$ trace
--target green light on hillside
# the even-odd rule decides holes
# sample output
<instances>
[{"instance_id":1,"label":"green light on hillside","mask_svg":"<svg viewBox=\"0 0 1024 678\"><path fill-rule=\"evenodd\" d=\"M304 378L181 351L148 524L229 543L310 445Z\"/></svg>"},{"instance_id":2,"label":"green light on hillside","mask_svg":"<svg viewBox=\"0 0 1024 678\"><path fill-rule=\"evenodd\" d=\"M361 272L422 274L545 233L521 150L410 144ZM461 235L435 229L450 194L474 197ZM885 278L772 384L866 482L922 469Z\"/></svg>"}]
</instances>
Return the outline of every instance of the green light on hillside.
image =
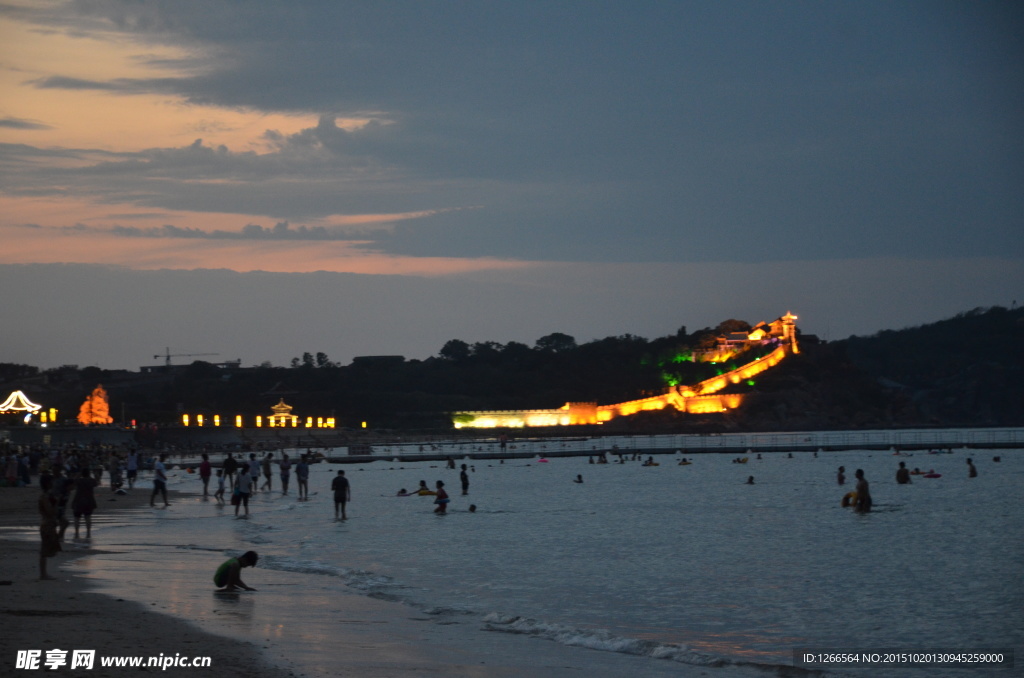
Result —
<instances>
[{"instance_id":1,"label":"green light on hillside","mask_svg":"<svg viewBox=\"0 0 1024 678\"><path fill-rule=\"evenodd\" d=\"M747 381L747 385L749 386L753 386L756 384L755 380L752 379L748 379Z\"/></svg>"}]
</instances>

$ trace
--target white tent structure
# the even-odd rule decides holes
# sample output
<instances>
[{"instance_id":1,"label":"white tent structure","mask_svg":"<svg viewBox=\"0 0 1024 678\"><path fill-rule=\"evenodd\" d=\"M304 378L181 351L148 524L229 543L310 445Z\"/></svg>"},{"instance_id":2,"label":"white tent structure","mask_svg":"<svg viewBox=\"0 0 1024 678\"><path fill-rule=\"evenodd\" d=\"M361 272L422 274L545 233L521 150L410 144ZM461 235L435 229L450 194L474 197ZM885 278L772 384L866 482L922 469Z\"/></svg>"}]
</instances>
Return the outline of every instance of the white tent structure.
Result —
<instances>
[{"instance_id":1,"label":"white tent structure","mask_svg":"<svg viewBox=\"0 0 1024 678\"><path fill-rule=\"evenodd\" d=\"M0 414L16 412L23 412L27 414L33 414L42 409L41 405L31 402L22 391L17 390L12 392L0 406Z\"/></svg>"}]
</instances>

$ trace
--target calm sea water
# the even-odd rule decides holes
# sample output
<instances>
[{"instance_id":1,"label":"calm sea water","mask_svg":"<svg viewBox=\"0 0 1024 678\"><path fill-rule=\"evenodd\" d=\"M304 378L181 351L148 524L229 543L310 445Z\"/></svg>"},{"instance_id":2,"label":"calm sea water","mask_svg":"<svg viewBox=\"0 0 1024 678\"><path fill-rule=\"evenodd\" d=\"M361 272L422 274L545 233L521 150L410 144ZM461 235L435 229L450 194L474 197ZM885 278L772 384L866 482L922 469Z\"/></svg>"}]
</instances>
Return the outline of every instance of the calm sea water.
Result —
<instances>
[{"instance_id":1,"label":"calm sea water","mask_svg":"<svg viewBox=\"0 0 1024 678\"><path fill-rule=\"evenodd\" d=\"M959 452L896 457L886 452L772 453L736 465L734 455L698 454L691 465L678 466L679 455L656 455L657 467L642 467L639 461L598 465L581 458L493 461L455 460L473 466L469 496L460 497L458 474L436 462L314 465L310 485L315 495L301 503L280 493L258 495L252 500L250 520L233 520L233 511L195 498L99 527L96 542L131 555L91 557L80 566L106 590L145 601L154 593L130 584L151 576L160 580L162 610L273 644L264 624L209 608L210 576L225 555L257 549L261 565L245 579L286 594L273 610L301 626L308 616L308 649L292 647L306 636L288 639L296 668L316 674L324 653L318 645L333 594L366 595L400 602L438 622L452 621L499 638L512 633L586 649L595 668L611 653L643 656L646 675L726 675L738 671L783 673L793 665L793 648L935 650L1024 648L1024 491L1024 454L1017 450ZM931 676L1020 675L1010 668L888 668L832 670L835 675ZM872 514L857 515L839 505L858 468L865 469L876 505ZM430 497L395 497L397 490L443 479L452 498L448 516L434 516ZM342 468L353 486L348 521L334 522L329 483ZM899 461L943 475L901 486L893 478ZM196 489L199 480L179 471L171 486ZM972 455L980 476L969 480L965 459ZM836 486L838 466L846 466L847 487ZM262 588L259 605L273 606Z\"/></svg>"}]
</instances>

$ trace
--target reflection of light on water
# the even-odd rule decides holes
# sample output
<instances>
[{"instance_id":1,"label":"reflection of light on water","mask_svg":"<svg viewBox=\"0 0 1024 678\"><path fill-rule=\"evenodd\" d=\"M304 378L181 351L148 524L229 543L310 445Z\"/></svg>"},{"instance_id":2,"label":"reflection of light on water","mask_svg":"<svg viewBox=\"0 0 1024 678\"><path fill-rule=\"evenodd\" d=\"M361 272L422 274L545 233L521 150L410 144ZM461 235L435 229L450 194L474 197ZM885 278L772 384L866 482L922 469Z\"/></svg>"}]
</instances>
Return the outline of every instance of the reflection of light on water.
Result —
<instances>
[{"instance_id":1,"label":"reflection of light on water","mask_svg":"<svg viewBox=\"0 0 1024 678\"><path fill-rule=\"evenodd\" d=\"M798 637L781 637L777 635L770 636L746 632L726 632L718 633L696 632L692 634L687 633L685 639L679 638L664 641L688 645L691 649L717 656L741 658L751 661L767 662L772 661L777 662L790 660L790 653L778 650L779 645L799 646L805 639Z\"/></svg>"},{"instance_id":2,"label":"reflection of light on water","mask_svg":"<svg viewBox=\"0 0 1024 678\"><path fill-rule=\"evenodd\" d=\"M212 608L212 614L217 617L230 619L236 627L250 630L253 626L255 600L253 596L236 593L217 593L215 597Z\"/></svg>"}]
</instances>

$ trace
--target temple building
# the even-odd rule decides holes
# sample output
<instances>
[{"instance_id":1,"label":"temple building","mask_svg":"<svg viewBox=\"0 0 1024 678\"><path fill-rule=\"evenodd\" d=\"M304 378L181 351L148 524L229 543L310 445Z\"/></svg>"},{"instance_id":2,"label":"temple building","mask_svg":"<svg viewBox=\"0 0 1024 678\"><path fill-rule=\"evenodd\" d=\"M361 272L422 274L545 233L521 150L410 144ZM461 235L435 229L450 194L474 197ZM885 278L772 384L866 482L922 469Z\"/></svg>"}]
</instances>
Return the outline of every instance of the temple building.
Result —
<instances>
[{"instance_id":1,"label":"temple building","mask_svg":"<svg viewBox=\"0 0 1024 678\"><path fill-rule=\"evenodd\" d=\"M293 407L285 403L282 396L277 404L271 407L274 414L268 417L268 426L273 427L282 427L290 425L297 426L298 416L291 414Z\"/></svg>"}]
</instances>

